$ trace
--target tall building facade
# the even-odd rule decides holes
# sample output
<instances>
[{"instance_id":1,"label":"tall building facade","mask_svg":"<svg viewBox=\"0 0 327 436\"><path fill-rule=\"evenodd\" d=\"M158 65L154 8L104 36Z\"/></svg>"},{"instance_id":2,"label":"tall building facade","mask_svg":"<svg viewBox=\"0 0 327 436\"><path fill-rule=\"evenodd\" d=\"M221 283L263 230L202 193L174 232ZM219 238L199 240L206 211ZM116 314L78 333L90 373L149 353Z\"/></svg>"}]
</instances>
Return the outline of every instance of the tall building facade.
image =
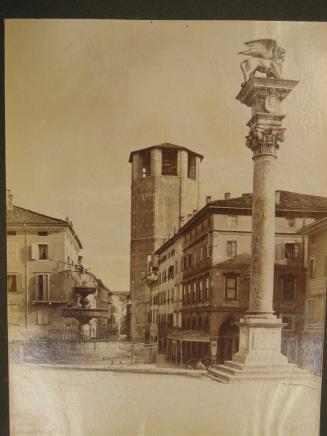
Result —
<instances>
[{"instance_id":1,"label":"tall building facade","mask_svg":"<svg viewBox=\"0 0 327 436\"><path fill-rule=\"evenodd\" d=\"M244 194L242 197L211 201L187 221L174 236L165 242L153 255L158 256L156 274L149 276L150 302L150 340L158 342L159 351L167 353L168 358L177 363L183 363L193 358L200 358L210 364L231 359L232 354L237 351L239 343L239 330L236 324L249 307L252 217L251 213L253 194ZM327 216L327 198L284 191L276 191L275 253L273 309L285 325L282 336L282 352L293 362L302 363L300 350L301 338L304 326L306 289L305 271L308 264L308 240L306 235L298 232L303 228L311 229L316 221ZM324 263L321 259L319 267L322 271ZM311 285L318 284L316 279Z\"/></svg>"},{"instance_id":2,"label":"tall building facade","mask_svg":"<svg viewBox=\"0 0 327 436\"><path fill-rule=\"evenodd\" d=\"M76 234L72 224L68 219L63 220L48 216L14 205L12 196L8 190L7 195L7 280L8 302L8 321L10 338L19 338L24 331L47 334L49 330L63 327L64 323L60 311L70 300L71 296L72 278L64 272L79 263L79 253L82 248L82 244Z\"/></svg>"},{"instance_id":3,"label":"tall building facade","mask_svg":"<svg viewBox=\"0 0 327 436\"><path fill-rule=\"evenodd\" d=\"M146 326L147 322L147 308L149 301L149 293L145 281L147 266L147 257L177 232L183 223L199 209L200 201L199 167L203 156L184 147L168 143L164 143L132 152L129 161L132 165L131 205L130 287L132 307L131 336L133 341L142 341L147 340Z\"/></svg>"},{"instance_id":4,"label":"tall building facade","mask_svg":"<svg viewBox=\"0 0 327 436\"><path fill-rule=\"evenodd\" d=\"M324 330L326 307L327 269L327 218L323 218L301 229L299 233L308 237L307 285L305 323L304 324L304 332L302 340L302 348L301 353L303 366L309 369L313 369L314 373L321 374L322 366L322 359L324 339Z\"/></svg>"},{"instance_id":5,"label":"tall building facade","mask_svg":"<svg viewBox=\"0 0 327 436\"><path fill-rule=\"evenodd\" d=\"M81 263L82 257L80 253L82 246L81 242L74 229L72 222L67 218L63 220L49 216L14 205L12 193L8 189L7 194L7 285L9 340L22 339L39 335L43 336L59 334L69 337L79 331L78 322L74 319L62 317L61 309L68 304L76 304L75 298L72 292L73 287L80 284L79 272L85 270ZM110 333L111 292L104 284L91 273L88 273L96 287L96 293L89 298L91 308L108 308L108 315L105 319L91 320L91 337L101 337Z\"/></svg>"}]
</instances>

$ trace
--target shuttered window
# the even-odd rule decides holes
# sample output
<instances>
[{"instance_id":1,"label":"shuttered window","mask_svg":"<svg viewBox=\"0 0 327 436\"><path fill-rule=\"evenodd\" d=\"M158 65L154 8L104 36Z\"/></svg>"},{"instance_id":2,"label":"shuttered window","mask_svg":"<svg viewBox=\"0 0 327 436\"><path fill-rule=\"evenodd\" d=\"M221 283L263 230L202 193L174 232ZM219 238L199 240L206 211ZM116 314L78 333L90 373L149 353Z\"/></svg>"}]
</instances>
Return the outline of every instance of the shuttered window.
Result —
<instances>
[{"instance_id":1,"label":"shuttered window","mask_svg":"<svg viewBox=\"0 0 327 436\"><path fill-rule=\"evenodd\" d=\"M236 300L237 298L237 277L231 276L226 276L225 279L225 299L228 300Z\"/></svg>"},{"instance_id":2,"label":"shuttered window","mask_svg":"<svg viewBox=\"0 0 327 436\"><path fill-rule=\"evenodd\" d=\"M49 258L49 251L48 244L41 244L33 243L31 247L31 256L32 260L48 260Z\"/></svg>"},{"instance_id":3,"label":"shuttered window","mask_svg":"<svg viewBox=\"0 0 327 436\"><path fill-rule=\"evenodd\" d=\"M227 256L229 257L233 257L237 256L237 241L227 241Z\"/></svg>"},{"instance_id":4,"label":"shuttered window","mask_svg":"<svg viewBox=\"0 0 327 436\"><path fill-rule=\"evenodd\" d=\"M36 277L36 300L39 301L48 301L49 299L49 275L47 274L38 274Z\"/></svg>"},{"instance_id":5,"label":"shuttered window","mask_svg":"<svg viewBox=\"0 0 327 436\"><path fill-rule=\"evenodd\" d=\"M17 292L17 275L15 274L10 274L8 275L7 276L7 291L10 292Z\"/></svg>"},{"instance_id":6,"label":"shuttered window","mask_svg":"<svg viewBox=\"0 0 327 436\"><path fill-rule=\"evenodd\" d=\"M39 247L39 259L42 260L47 260L48 258L48 245L46 244L39 244L38 249Z\"/></svg>"}]
</instances>

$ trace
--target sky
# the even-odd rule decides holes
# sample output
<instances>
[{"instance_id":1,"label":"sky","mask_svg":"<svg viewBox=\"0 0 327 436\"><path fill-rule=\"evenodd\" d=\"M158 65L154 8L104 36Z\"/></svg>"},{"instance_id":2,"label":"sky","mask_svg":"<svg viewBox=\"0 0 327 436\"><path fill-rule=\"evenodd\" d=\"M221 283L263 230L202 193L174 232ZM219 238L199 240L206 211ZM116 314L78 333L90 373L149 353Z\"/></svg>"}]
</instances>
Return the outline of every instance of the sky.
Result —
<instances>
[{"instance_id":1,"label":"sky","mask_svg":"<svg viewBox=\"0 0 327 436\"><path fill-rule=\"evenodd\" d=\"M286 133L278 155L276 188L316 195L327 195L326 121L327 117L327 23L305 23L232 21L162 21L95 20L5 20L5 105L6 127L6 166L7 188L12 190L16 205L63 219L69 216L83 244L84 263L112 290L129 291L130 197L131 169L128 159L131 151L164 142L169 142L188 147L204 156L200 170L202 205L207 194L218 200L228 191L233 196L252 191L252 168L251 152L245 147L246 125L251 116L250 110L235 99L243 79L239 64L244 58L237 53L244 48L244 42L261 38L274 38L286 49L284 78L300 81L283 104Z\"/></svg>"}]
</instances>

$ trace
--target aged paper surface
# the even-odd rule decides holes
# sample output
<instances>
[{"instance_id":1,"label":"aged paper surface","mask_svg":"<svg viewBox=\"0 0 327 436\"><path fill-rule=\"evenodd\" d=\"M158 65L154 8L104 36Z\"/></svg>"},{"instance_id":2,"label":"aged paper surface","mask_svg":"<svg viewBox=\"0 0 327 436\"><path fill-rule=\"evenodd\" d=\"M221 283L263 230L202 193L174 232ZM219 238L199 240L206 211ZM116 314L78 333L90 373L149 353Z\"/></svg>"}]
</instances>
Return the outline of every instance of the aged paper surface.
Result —
<instances>
[{"instance_id":1,"label":"aged paper surface","mask_svg":"<svg viewBox=\"0 0 327 436\"><path fill-rule=\"evenodd\" d=\"M38 20L5 20L5 70L6 124L8 295L11 435L129 435L318 436L327 268L326 114L327 23L198 21Z\"/></svg>"}]
</instances>

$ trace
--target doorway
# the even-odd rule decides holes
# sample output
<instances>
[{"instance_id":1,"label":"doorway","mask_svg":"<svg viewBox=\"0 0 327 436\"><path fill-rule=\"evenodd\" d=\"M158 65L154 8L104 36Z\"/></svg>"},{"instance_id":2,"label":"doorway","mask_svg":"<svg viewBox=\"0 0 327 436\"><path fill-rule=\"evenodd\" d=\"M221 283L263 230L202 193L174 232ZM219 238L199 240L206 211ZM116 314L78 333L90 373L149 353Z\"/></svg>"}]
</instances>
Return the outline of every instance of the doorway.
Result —
<instances>
[{"instance_id":1,"label":"doorway","mask_svg":"<svg viewBox=\"0 0 327 436\"><path fill-rule=\"evenodd\" d=\"M232 355L238 351L239 343L239 330L238 326L234 324L235 320L231 317L228 317L221 325L218 331L217 362L222 363L227 360L232 360Z\"/></svg>"}]
</instances>

